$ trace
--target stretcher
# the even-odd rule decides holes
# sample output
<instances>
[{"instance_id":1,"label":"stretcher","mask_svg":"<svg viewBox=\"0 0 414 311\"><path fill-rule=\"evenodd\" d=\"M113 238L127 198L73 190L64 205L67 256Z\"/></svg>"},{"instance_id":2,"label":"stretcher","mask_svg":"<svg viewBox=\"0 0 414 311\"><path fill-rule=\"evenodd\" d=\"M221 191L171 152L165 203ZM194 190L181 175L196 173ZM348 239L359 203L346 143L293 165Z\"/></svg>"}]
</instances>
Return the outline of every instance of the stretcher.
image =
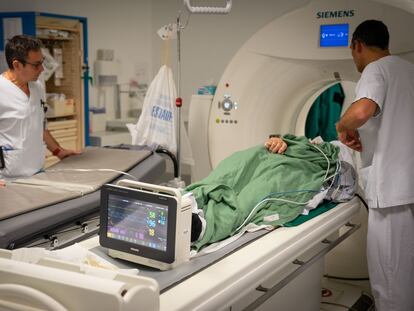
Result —
<instances>
[{"instance_id":1,"label":"stretcher","mask_svg":"<svg viewBox=\"0 0 414 311\"><path fill-rule=\"evenodd\" d=\"M247 233L244 237L214 253L192 259L169 271L161 271L107 257L107 251L99 245L98 237L93 237L78 244L118 268L139 270L137 275L126 274L125 270L111 271L49 259L40 260L36 265L12 260L12 251L0 250L0 276L4 284L8 282L35 290L55 300L68 310L87 310L112 305L114 310L243 310L273 310L276 304L280 310L319 310L321 286L320 281L323 270L324 256L333 248L358 229L358 224L349 223L359 212L359 199L354 198L296 227L279 228L268 233L264 232ZM0 304L10 302L12 295L5 297L0 293ZM23 290L19 288L14 291L14 297ZM14 270L6 269L12 265L16 266ZM30 301L32 306L40 304ZM90 286L95 283L100 286Z\"/></svg>"},{"instance_id":2,"label":"stretcher","mask_svg":"<svg viewBox=\"0 0 414 311\"><path fill-rule=\"evenodd\" d=\"M163 157L150 151L134 146L123 145L116 149L98 148L87 148L81 156L68 158L56 165L49 168L52 181L61 186L61 179L69 174L77 181L72 184L76 186L80 178L90 187L85 190L67 191L53 187L38 185L28 185L29 181L17 181L0 189L0 205L2 209L0 213L0 248L14 249L19 247L39 245L50 248L59 248L78 239L82 239L97 232L99 221L100 191L96 184L100 184L113 182L120 178L127 178L150 182L155 182L165 173L165 161ZM70 168L120 169L125 171L131 176L125 176L113 171L105 172L92 171L88 172L70 172ZM41 176L36 179L37 183L44 182L45 178ZM101 178L100 183L92 180L97 176ZM115 159L119 162L115 165L111 164ZM18 203L13 202L19 197Z\"/></svg>"}]
</instances>

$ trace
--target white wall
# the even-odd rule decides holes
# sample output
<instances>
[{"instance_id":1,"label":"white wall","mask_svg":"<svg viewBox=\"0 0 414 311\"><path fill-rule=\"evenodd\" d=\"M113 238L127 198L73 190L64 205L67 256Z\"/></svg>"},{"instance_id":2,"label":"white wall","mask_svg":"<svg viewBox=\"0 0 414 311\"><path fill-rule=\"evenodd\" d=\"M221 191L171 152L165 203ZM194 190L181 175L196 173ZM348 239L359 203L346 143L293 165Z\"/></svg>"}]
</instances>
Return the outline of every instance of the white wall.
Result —
<instances>
[{"instance_id":1,"label":"white wall","mask_svg":"<svg viewBox=\"0 0 414 311\"><path fill-rule=\"evenodd\" d=\"M273 19L301 6L308 2L308 0L233 0L232 11L227 15L192 15L187 28L183 30L181 51L182 59L182 93L184 101L184 119L186 118L191 94L195 94L198 87L203 85L211 79L217 84L221 76L232 57L248 38ZM160 0L152 2L151 33L153 34L164 25L175 20L178 12L182 7L182 0ZM156 37L152 35L153 67L154 71L160 66L162 42ZM173 48L173 68L175 71L176 53L176 47L174 43Z\"/></svg>"},{"instance_id":2,"label":"white wall","mask_svg":"<svg viewBox=\"0 0 414 311\"><path fill-rule=\"evenodd\" d=\"M88 18L89 44L89 63L92 75L97 49L114 49L116 58L121 62L122 70L119 81L123 83L128 83L130 78L136 77L136 71L147 64L149 81L161 66L161 52L162 40L156 35L156 31L164 25L174 21L182 5L182 0L74 0L66 1L44 0L19 0L9 1L0 1L0 11L33 11L81 16ZM232 56L250 36L273 19L308 2L308 0L233 0L233 7L231 13L227 15L192 15L188 26L182 33L182 95L184 99L184 119L188 110L190 95L196 93L198 87L211 80L218 84L221 75ZM171 60L174 72L176 72L176 45L174 40L172 47ZM93 88L90 95L91 105L95 104L97 91Z\"/></svg>"},{"instance_id":3,"label":"white wall","mask_svg":"<svg viewBox=\"0 0 414 311\"><path fill-rule=\"evenodd\" d=\"M63 14L87 17L89 25L89 63L92 69L97 49L106 48L115 50L116 58L122 62L122 72L120 78L120 83L126 83L135 76L137 69L147 64L149 81L161 65L161 50L162 42L156 34L157 30L164 25L174 21L179 11L182 7L182 0L64 0L2 0L0 4L0 11L34 11ZM231 13L227 15L192 15L188 26L182 33L182 95L184 99L184 111L188 110L190 95L195 93L198 87L203 85L211 79L217 84L229 60L246 40L262 27L276 17L306 4L310 0L233 0L233 7ZM414 9L414 0L393 0L395 4L406 9ZM175 73L176 52L175 41L172 47L172 64ZM90 97L92 106L97 96L93 90ZM382 2L387 2L390 0L376 0Z\"/></svg>"},{"instance_id":4,"label":"white wall","mask_svg":"<svg viewBox=\"0 0 414 311\"><path fill-rule=\"evenodd\" d=\"M93 66L98 49L115 49L115 58L121 62L121 73L118 81L121 83L128 83L130 79L136 75L136 70L144 64L148 64L148 72L151 67L152 56L151 55L150 36L151 0L124 0L120 1L106 0L73 0L65 1L43 0L8 0L4 1L0 1L0 12L13 11L32 11L70 15L85 17L88 19L88 33L89 63L91 70L91 75L93 75ZM94 106L96 98L96 88L91 88L90 97L90 104Z\"/></svg>"}]
</instances>

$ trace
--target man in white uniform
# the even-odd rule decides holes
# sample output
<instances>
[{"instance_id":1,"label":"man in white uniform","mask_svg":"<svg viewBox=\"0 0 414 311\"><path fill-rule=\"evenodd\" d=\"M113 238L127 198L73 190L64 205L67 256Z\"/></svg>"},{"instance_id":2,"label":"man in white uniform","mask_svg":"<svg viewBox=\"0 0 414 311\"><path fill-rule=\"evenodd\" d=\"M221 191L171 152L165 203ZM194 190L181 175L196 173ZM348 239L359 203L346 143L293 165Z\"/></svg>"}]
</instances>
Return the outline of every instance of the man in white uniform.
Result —
<instances>
[{"instance_id":1,"label":"man in white uniform","mask_svg":"<svg viewBox=\"0 0 414 311\"><path fill-rule=\"evenodd\" d=\"M44 89L38 78L44 69L42 64L44 59L41 50L41 42L28 36L19 35L14 37L7 42L5 49L6 59L9 69L0 76L0 178L6 179L31 176L43 168L45 157L45 144L53 154L61 159L70 155L80 153L75 151L61 148L45 127L44 96Z\"/></svg>"},{"instance_id":2,"label":"man in white uniform","mask_svg":"<svg viewBox=\"0 0 414 311\"><path fill-rule=\"evenodd\" d=\"M411 140L414 130L414 65L396 56L390 55L388 48L389 36L387 27L381 21L369 20L360 24L353 34L351 45L352 55L357 68L362 74L356 88L356 99L336 125L340 140L351 148L361 152L362 166L360 175L369 207L367 247L367 257L371 286L378 311L405 311L414 310L414 145Z\"/></svg>"}]
</instances>

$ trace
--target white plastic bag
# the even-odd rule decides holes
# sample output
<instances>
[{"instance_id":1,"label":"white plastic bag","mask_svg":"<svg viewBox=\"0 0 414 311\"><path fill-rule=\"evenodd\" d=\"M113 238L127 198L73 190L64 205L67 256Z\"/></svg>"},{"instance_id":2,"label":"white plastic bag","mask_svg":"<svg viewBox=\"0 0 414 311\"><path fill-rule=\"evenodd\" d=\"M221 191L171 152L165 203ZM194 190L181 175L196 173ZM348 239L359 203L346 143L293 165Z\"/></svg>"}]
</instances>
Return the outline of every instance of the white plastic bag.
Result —
<instances>
[{"instance_id":1,"label":"white plastic bag","mask_svg":"<svg viewBox=\"0 0 414 311\"><path fill-rule=\"evenodd\" d=\"M59 63L56 60L50 53L48 49L44 48L41 49L44 59L43 66L44 70L41 74L40 79L44 80L42 81L47 81L57 69L59 67Z\"/></svg>"},{"instance_id":2,"label":"white plastic bag","mask_svg":"<svg viewBox=\"0 0 414 311\"><path fill-rule=\"evenodd\" d=\"M159 147L163 147L167 149L171 152L176 153L177 148L176 137L176 129L175 106L176 92L171 69L167 66L163 65L150 85L144 100L142 111L137 124L126 124L132 136L132 144L137 145L144 145L149 147L154 150Z\"/></svg>"},{"instance_id":3,"label":"white plastic bag","mask_svg":"<svg viewBox=\"0 0 414 311\"><path fill-rule=\"evenodd\" d=\"M137 145L144 145L149 147L154 150L160 147L165 148L176 155L177 150L176 119L176 108L175 104L176 96L176 90L171 69L167 65L163 65L151 83L144 100L142 111L137 124L126 124L132 136L132 144ZM190 165L194 165L194 162L188 136L182 123L181 126L181 162Z\"/></svg>"}]
</instances>

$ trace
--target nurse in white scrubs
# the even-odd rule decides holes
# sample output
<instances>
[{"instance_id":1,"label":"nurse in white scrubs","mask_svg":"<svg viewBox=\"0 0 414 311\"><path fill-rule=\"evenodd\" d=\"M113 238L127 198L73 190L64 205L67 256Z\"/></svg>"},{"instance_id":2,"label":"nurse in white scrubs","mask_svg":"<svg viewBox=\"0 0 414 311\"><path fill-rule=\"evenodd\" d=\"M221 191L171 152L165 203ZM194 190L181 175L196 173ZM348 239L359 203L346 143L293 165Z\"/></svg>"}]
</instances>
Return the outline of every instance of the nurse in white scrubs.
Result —
<instances>
[{"instance_id":1,"label":"nurse in white scrubs","mask_svg":"<svg viewBox=\"0 0 414 311\"><path fill-rule=\"evenodd\" d=\"M381 21L369 20L360 24L354 32L351 45L352 55L357 68L362 74L356 88L356 99L337 124L337 130L341 141L353 149L361 152L362 167L360 171L360 175L369 207L367 246L367 258L372 292L375 299L376 311L403 311L414 310L414 297L413 293L414 277L414 148L412 141L414 130L414 65L396 56L391 55L388 49L389 36L387 27Z\"/></svg>"},{"instance_id":2,"label":"nurse in white scrubs","mask_svg":"<svg viewBox=\"0 0 414 311\"><path fill-rule=\"evenodd\" d=\"M43 58L40 41L28 36L20 35L14 37L7 42L5 49L6 59L9 69L0 76L0 157L2 157L0 164L0 178L6 179L31 176L43 168L45 157L45 145L53 154L61 159L70 155L79 154L78 152L61 148L45 127L44 96L45 92L43 86L38 80L39 76L43 70Z\"/></svg>"}]
</instances>

